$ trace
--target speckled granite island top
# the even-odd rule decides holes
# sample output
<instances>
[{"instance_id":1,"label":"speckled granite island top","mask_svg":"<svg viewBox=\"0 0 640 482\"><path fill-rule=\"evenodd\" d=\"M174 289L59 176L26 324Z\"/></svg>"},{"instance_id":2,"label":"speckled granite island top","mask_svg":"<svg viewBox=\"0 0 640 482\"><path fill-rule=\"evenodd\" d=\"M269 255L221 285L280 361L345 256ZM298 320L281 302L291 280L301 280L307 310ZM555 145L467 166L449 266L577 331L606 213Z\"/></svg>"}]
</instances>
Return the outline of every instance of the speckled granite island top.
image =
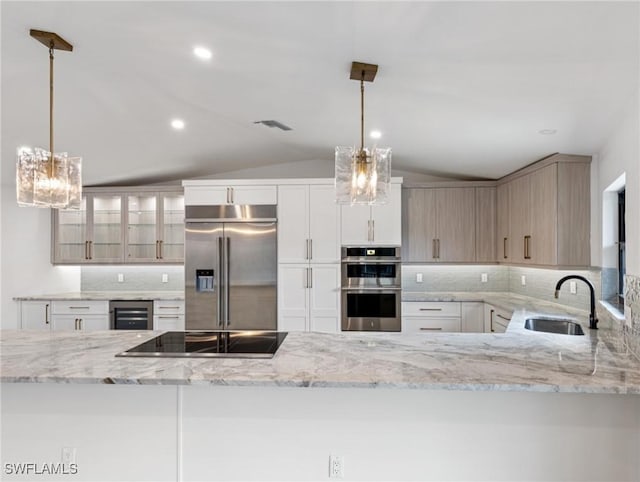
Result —
<instances>
[{"instance_id":1,"label":"speckled granite island top","mask_svg":"<svg viewBox=\"0 0 640 482\"><path fill-rule=\"evenodd\" d=\"M387 388L606 393L623 393L640 394L640 362L626 352L624 345L610 330L601 330L586 337L521 332L517 329L503 334L435 334L421 335L350 333L342 334L290 333L272 360L233 359L118 358L114 355L157 335L160 332L60 332L0 331L1 382L7 383L177 384L254 386ZM523 310L514 314L513 322L528 314Z\"/></svg>"}]
</instances>

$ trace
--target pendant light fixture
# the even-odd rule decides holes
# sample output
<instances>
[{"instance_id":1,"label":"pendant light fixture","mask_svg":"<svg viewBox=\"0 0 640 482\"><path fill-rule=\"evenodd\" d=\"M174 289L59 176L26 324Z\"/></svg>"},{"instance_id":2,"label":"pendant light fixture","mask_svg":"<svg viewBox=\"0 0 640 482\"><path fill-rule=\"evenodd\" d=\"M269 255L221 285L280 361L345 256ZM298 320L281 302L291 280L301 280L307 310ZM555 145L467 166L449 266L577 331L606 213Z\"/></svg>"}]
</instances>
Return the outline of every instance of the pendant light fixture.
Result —
<instances>
[{"instance_id":1,"label":"pendant light fixture","mask_svg":"<svg viewBox=\"0 0 640 482\"><path fill-rule=\"evenodd\" d=\"M50 97L49 108L49 149L22 147L18 149L16 169L16 182L17 202L18 206L67 209L80 209L82 199L81 158L69 158L66 153L55 153L53 138L53 76L54 50L73 51L72 45L54 33L31 29L30 35L49 48L49 93Z\"/></svg>"},{"instance_id":2,"label":"pendant light fixture","mask_svg":"<svg viewBox=\"0 0 640 482\"><path fill-rule=\"evenodd\" d=\"M390 180L391 148L379 148L375 146L371 149L364 148L364 81L373 82L378 69L378 65L356 62L352 62L350 79L360 81L361 104L360 127L360 148L339 146L335 150L335 170L336 202L340 204L383 204L387 202Z\"/></svg>"}]
</instances>

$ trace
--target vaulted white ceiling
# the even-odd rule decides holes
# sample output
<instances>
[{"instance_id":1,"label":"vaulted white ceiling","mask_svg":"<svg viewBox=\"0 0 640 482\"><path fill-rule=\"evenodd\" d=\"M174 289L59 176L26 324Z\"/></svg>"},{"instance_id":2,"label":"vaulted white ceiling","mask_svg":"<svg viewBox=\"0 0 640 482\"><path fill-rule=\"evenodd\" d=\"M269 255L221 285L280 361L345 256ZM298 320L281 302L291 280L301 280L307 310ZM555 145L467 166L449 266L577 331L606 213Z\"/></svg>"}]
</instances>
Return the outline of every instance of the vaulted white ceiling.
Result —
<instances>
[{"instance_id":1,"label":"vaulted white ceiling","mask_svg":"<svg viewBox=\"0 0 640 482\"><path fill-rule=\"evenodd\" d=\"M55 53L55 150L83 156L84 184L132 183L185 178L283 162L310 160L331 162L335 145L354 145L359 139L359 84L348 77L352 60L380 64L376 81L366 85L366 127L384 133L378 144L393 146L394 166L403 170L463 177L497 178L553 152L592 154L599 150L639 84L639 2L56 2L1 2L2 145L2 182L12 182L16 147L23 145L48 147L48 50L28 35L31 28L56 32L74 45L74 52ZM194 45L206 46L214 52L211 60L203 63L192 55ZM286 132L253 123L272 118L294 128ZM168 125L175 116L185 120L185 130L177 132ZM558 131L555 135L539 135L544 128Z\"/></svg>"}]
</instances>

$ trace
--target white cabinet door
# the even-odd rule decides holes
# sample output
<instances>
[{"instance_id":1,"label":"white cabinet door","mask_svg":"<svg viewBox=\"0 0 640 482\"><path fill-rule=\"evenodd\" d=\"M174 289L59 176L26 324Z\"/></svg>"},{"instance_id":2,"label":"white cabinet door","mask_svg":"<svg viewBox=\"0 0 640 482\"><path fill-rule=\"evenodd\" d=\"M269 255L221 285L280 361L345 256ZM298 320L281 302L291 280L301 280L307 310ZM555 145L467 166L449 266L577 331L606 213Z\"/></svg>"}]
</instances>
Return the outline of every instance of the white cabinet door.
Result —
<instances>
[{"instance_id":1,"label":"white cabinet door","mask_svg":"<svg viewBox=\"0 0 640 482\"><path fill-rule=\"evenodd\" d=\"M87 331L110 330L109 316L105 315L80 315L66 314L64 315L53 315L52 320L53 330L58 331Z\"/></svg>"},{"instance_id":2,"label":"white cabinet door","mask_svg":"<svg viewBox=\"0 0 640 482\"><path fill-rule=\"evenodd\" d=\"M53 315L52 320L53 330L58 331L78 331L80 328L79 316L67 314L68 315Z\"/></svg>"},{"instance_id":3,"label":"white cabinet door","mask_svg":"<svg viewBox=\"0 0 640 482\"><path fill-rule=\"evenodd\" d=\"M485 331L484 318L484 302L462 302L462 332L469 332L482 333Z\"/></svg>"},{"instance_id":4,"label":"white cabinet door","mask_svg":"<svg viewBox=\"0 0 640 482\"><path fill-rule=\"evenodd\" d=\"M310 261L314 263L331 263L340 261L340 207L335 201L335 187L332 185L311 185L309 188L309 217Z\"/></svg>"},{"instance_id":5,"label":"white cabinet door","mask_svg":"<svg viewBox=\"0 0 640 482\"><path fill-rule=\"evenodd\" d=\"M172 331L185 331L185 321L184 314L164 314L162 315L154 315L153 326L153 330Z\"/></svg>"},{"instance_id":6,"label":"white cabinet door","mask_svg":"<svg viewBox=\"0 0 640 482\"><path fill-rule=\"evenodd\" d=\"M283 331L304 331L308 330L308 299L309 269L307 264L292 264L290 265L280 264L278 276L278 330Z\"/></svg>"},{"instance_id":7,"label":"white cabinet door","mask_svg":"<svg viewBox=\"0 0 640 482\"><path fill-rule=\"evenodd\" d=\"M29 301L20 301L20 315L19 326L24 329L51 330L51 301Z\"/></svg>"},{"instance_id":8,"label":"white cabinet door","mask_svg":"<svg viewBox=\"0 0 640 482\"><path fill-rule=\"evenodd\" d=\"M387 204L370 206L366 205L342 206L341 213L341 233L342 245L389 245L400 246L402 241L401 216L401 186L394 183L391 187Z\"/></svg>"},{"instance_id":9,"label":"white cabinet door","mask_svg":"<svg viewBox=\"0 0 640 482\"><path fill-rule=\"evenodd\" d=\"M370 239L371 235L370 227L371 215L371 208L367 205L343 205L341 208L341 245L347 245L358 246L367 245L371 243Z\"/></svg>"},{"instance_id":10,"label":"white cabinet door","mask_svg":"<svg viewBox=\"0 0 640 482\"><path fill-rule=\"evenodd\" d=\"M89 331L110 330L110 321L108 315L84 315L80 317L80 329L83 331Z\"/></svg>"},{"instance_id":11,"label":"white cabinet door","mask_svg":"<svg viewBox=\"0 0 640 482\"><path fill-rule=\"evenodd\" d=\"M391 184L390 189L389 198L387 204L375 205L371 207L372 216L372 235L371 244L380 245L389 245L400 246L402 234L401 223L401 186L398 184Z\"/></svg>"},{"instance_id":12,"label":"white cabinet door","mask_svg":"<svg viewBox=\"0 0 640 482\"><path fill-rule=\"evenodd\" d=\"M187 186L184 193L185 199L185 205L218 205L227 204L229 199L229 192L227 186Z\"/></svg>"},{"instance_id":13,"label":"white cabinet door","mask_svg":"<svg viewBox=\"0 0 640 482\"><path fill-rule=\"evenodd\" d=\"M313 264L310 268L309 311L309 327L310 331L333 333L339 332L340 320L340 264Z\"/></svg>"},{"instance_id":14,"label":"white cabinet door","mask_svg":"<svg viewBox=\"0 0 640 482\"><path fill-rule=\"evenodd\" d=\"M276 186L258 186L249 185L245 186L231 186L231 204L246 205L277 205L277 190Z\"/></svg>"},{"instance_id":15,"label":"white cabinet door","mask_svg":"<svg viewBox=\"0 0 640 482\"><path fill-rule=\"evenodd\" d=\"M301 263L308 262L309 252L309 190L307 185L287 185L278 187L278 262L283 263Z\"/></svg>"}]
</instances>

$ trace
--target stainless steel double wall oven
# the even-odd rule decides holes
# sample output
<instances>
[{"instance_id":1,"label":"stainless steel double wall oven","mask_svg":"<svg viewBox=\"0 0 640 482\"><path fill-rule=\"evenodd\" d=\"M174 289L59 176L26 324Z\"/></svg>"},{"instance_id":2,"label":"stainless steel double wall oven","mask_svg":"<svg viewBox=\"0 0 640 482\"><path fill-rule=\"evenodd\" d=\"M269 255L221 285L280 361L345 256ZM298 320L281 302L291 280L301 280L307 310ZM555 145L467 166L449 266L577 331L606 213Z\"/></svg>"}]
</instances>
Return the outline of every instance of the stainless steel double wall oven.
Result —
<instances>
[{"instance_id":1,"label":"stainless steel double wall oven","mask_svg":"<svg viewBox=\"0 0 640 482\"><path fill-rule=\"evenodd\" d=\"M401 259L399 247L342 247L342 331L401 331Z\"/></svg>"}]
</instances>

